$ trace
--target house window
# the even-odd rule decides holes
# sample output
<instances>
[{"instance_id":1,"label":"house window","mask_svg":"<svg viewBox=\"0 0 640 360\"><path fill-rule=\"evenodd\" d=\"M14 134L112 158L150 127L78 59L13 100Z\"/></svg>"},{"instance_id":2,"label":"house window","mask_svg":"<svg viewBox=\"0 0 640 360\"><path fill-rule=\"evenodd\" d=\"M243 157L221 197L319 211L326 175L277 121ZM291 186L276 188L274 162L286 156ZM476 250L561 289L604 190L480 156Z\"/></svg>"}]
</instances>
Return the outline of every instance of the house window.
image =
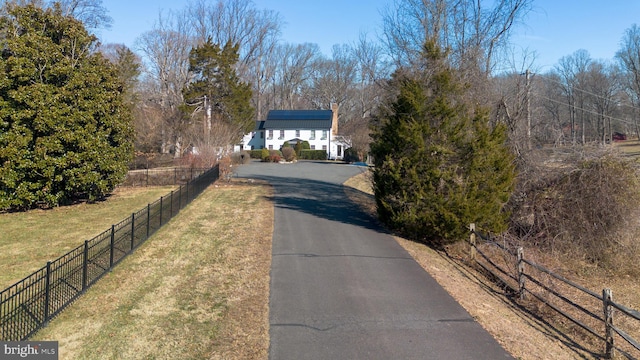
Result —
<instances>
[{"instance_id":1,"label":"house window","mask_svg":"<svg viewBox=\"0 0 640 360\"><path fill-rule=\"evenodd\" d=\"M327 150L327 146L325 145L323 145L322 148L322 150L326 151Z\"/></svg>"},{"instance_id":2,"label":"house window","mask_svg":"<svg viewBox=\"0 0 640 360\"><path fill-rule=\"evenodd\" d=\"M310 149L313 150L315 150L315 145L310 145Z\"/></svg>"},{"instance_id":3,"label":"house window","mask_svg":"<svg viewBox=\"0 0 640 360\"><path fill-rule=\"evenodd\" d=\"M315 135L316 137L315 133L315 130L311 130L311 134L309 139L311 140L315 140Z\"/></svg>"},{"instance_id":4,"label":"house window","mask_svg":"<svg viewBox=\"0 0 640 360\"><path fill-rule=\"evenodd\" d=\"M300 136L300 130L296 130L295 135L298 139Z\"/></svg>"},{"instance_id":5,"label":"house window","mask_svg":"<svg viewBox=\"0 0 640 360\"><path fill-rule=\"evenodd\" d=\"M339 145L337 147L337 156L341 157L342 155L342 147L343 146Z\"/></svg>"},{"instance_id":6,"label":"house window","mask_svg":"<svg viewBox=\"0 0 640 360\"><path fill-rule=\"evenodd\" d=\"M269 150L273 150L273 145L270 145L268 146Z\"/></svg>"},{"instance_id":7,"label":"house window","mask_svg":"<svg viewBox=\"0 0 640 360\"><path fill-rule=\"evenodd\" d=\"M322 136L321 140L326 140L327 138L327 130L323 130L322 132Z\"/></svg>"},{"instance_id":8,"label":"house window","mask_svg":"<svg viewBox=\"0 0 640 360\"><path fill-rule=\"evenodd\" d=\"M263 139L264 139L264 133L262 130L260 133L260 138Z\"/></svg>"},{"instance_id":9,"label":"house window","mask_svg":"<svg viewBox=\"0 0 640 360\"><path fill-rule=\"evenodd\" d=\"M280 130L280 135L278 139L280 140L284 139L285 134L285 130Z\"/></svg>"},{"instance_id":10,"label":"house window","mask_svg":"<svg viewBox=\"0 0 640 360\"><path fill-rule=\"evenodd\" d=\"M273 139L273 130L269 130L268 137L268 139Z\"/></svg>"}]
</instances>

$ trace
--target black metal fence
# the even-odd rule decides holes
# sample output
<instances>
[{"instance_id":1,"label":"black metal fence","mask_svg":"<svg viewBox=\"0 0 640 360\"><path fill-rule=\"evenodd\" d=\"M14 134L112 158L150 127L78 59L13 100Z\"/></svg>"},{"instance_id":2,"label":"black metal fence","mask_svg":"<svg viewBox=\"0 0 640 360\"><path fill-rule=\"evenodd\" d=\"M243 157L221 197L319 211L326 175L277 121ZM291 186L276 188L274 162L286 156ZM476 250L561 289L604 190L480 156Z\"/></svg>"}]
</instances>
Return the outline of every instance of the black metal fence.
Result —
<instances>
[{"instance_id":1,"label":"black metal fence","mask_svg":"<svg viewBox=\"0 0 640 360\"><path fill-rule=\"evenodd\" d=\"M196 178L208 170L208 168L178 167L171 167L169 168L146 169L140 170L130 170L121 186L128 186L132 187L141 186L153 186L176 185L184 185Z\"/></svg>"},{"instance_id":2,"label":"black metal fence","mask_svg":"<svg viewBox=\"0 0 640 360\"><path fill-rule=\"evenodd\" d=\"M219 168L217 164L185 185L134 213L95 237L57 259L49 262L42 268L13 285L0 292L0 341L19 341L26 340L58 314L105 274L173 217L219 177Z\"/></svg>"}]
</instances>

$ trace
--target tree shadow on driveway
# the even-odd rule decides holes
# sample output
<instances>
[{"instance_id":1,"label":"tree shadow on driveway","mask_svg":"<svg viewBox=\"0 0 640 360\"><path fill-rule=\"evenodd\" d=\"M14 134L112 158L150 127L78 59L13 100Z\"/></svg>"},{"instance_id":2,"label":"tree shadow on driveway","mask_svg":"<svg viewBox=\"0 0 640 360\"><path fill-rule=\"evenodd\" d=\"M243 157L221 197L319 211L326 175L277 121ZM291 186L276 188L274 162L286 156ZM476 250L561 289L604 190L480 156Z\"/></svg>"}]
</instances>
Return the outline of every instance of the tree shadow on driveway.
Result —
<instances>
[{"instance_id":1,"label":"tree shadow on driveway","mask_svg":"<svg viewBox=\"0 0 640 360\"><path fill-rule=\"evenodd\" d=\"M271 199L276 207L298 211L329 220L357 226L381 232L386 232L376 218L362 210L359 205L353 202L346 196L343 185L314 180L295 178L286 178L267 176L258 177L274 186L275 192Z\"/></svg>"}]
</instances>

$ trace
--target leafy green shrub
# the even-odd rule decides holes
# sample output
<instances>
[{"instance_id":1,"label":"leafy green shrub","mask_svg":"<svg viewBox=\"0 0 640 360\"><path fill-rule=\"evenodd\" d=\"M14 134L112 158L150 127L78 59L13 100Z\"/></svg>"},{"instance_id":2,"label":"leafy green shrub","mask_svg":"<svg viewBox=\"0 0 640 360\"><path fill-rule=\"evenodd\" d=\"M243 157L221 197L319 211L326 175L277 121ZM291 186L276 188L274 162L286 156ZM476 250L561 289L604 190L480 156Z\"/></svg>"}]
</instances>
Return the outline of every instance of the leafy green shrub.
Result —
<instances>
[{"instance_id":1,"label":"leafy green shrub","mask_svg":"<svg viewBox=\"0 0 640 360\"><path fill-rule=\"evenodd\" d=\"M282 152L283 157L285 161L290 162L295 160L296 158L296 153L294 149L290 147L283 147Z\"/></svg>"},{"instance_id":2,"label":"leafy green shrub","mask_svg":"<svg viewBox=\"0 0 640 360\"><path fill-rule=\"evenodd\" d=\"M327 160L328 155L326 151L324 150L301 150L299 158L301 159L312 160Z\"/></svg>"},{"instance_id":3,"label":"leafy green shrub","mask_svg":"<svg viewBox=\"0 0 640 360\"><path fill-rule=\"evenodd\" d=\"M269 162L270 160L270 152L268 149L264 148L262 149L261 150L261 160L264 162Z\"/></svg>"},{"instance_id":4,"label":"leafy green shrub","mask_svg":"<svg viewBox=\"0 0 640 360\"><path fill-rule=\"evenodd\" d=\"M262 150L264 149L254 149L249 152L252 159L262 159Z\"/></svg>"}]
</instances>

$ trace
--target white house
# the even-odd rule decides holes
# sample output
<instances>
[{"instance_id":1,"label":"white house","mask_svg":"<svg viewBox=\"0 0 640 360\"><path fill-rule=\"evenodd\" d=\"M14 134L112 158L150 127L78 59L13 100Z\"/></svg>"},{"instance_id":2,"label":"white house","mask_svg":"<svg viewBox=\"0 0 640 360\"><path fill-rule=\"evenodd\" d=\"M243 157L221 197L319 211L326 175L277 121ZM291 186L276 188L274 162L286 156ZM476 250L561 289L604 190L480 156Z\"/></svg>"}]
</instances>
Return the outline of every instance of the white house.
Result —
<instances>
[{"instance_id":1,"label":"white house","mask_svg":"<svg viewBox=\"0 0 640 360\"><path fill-rule=\"evenodd\" d=\"M236 151L247 149L262 149L279 150L286 141L293 146L300 141L307 141L312 150L327 150L328 158L334 160L341 160L344 155L344 151L351 146L349 139L338 135L338 104L332 104L332 110L270 110L265 121L258 121L255 130L243 138L242 143L236 146Z\"/></svg>"}]
</instances>

